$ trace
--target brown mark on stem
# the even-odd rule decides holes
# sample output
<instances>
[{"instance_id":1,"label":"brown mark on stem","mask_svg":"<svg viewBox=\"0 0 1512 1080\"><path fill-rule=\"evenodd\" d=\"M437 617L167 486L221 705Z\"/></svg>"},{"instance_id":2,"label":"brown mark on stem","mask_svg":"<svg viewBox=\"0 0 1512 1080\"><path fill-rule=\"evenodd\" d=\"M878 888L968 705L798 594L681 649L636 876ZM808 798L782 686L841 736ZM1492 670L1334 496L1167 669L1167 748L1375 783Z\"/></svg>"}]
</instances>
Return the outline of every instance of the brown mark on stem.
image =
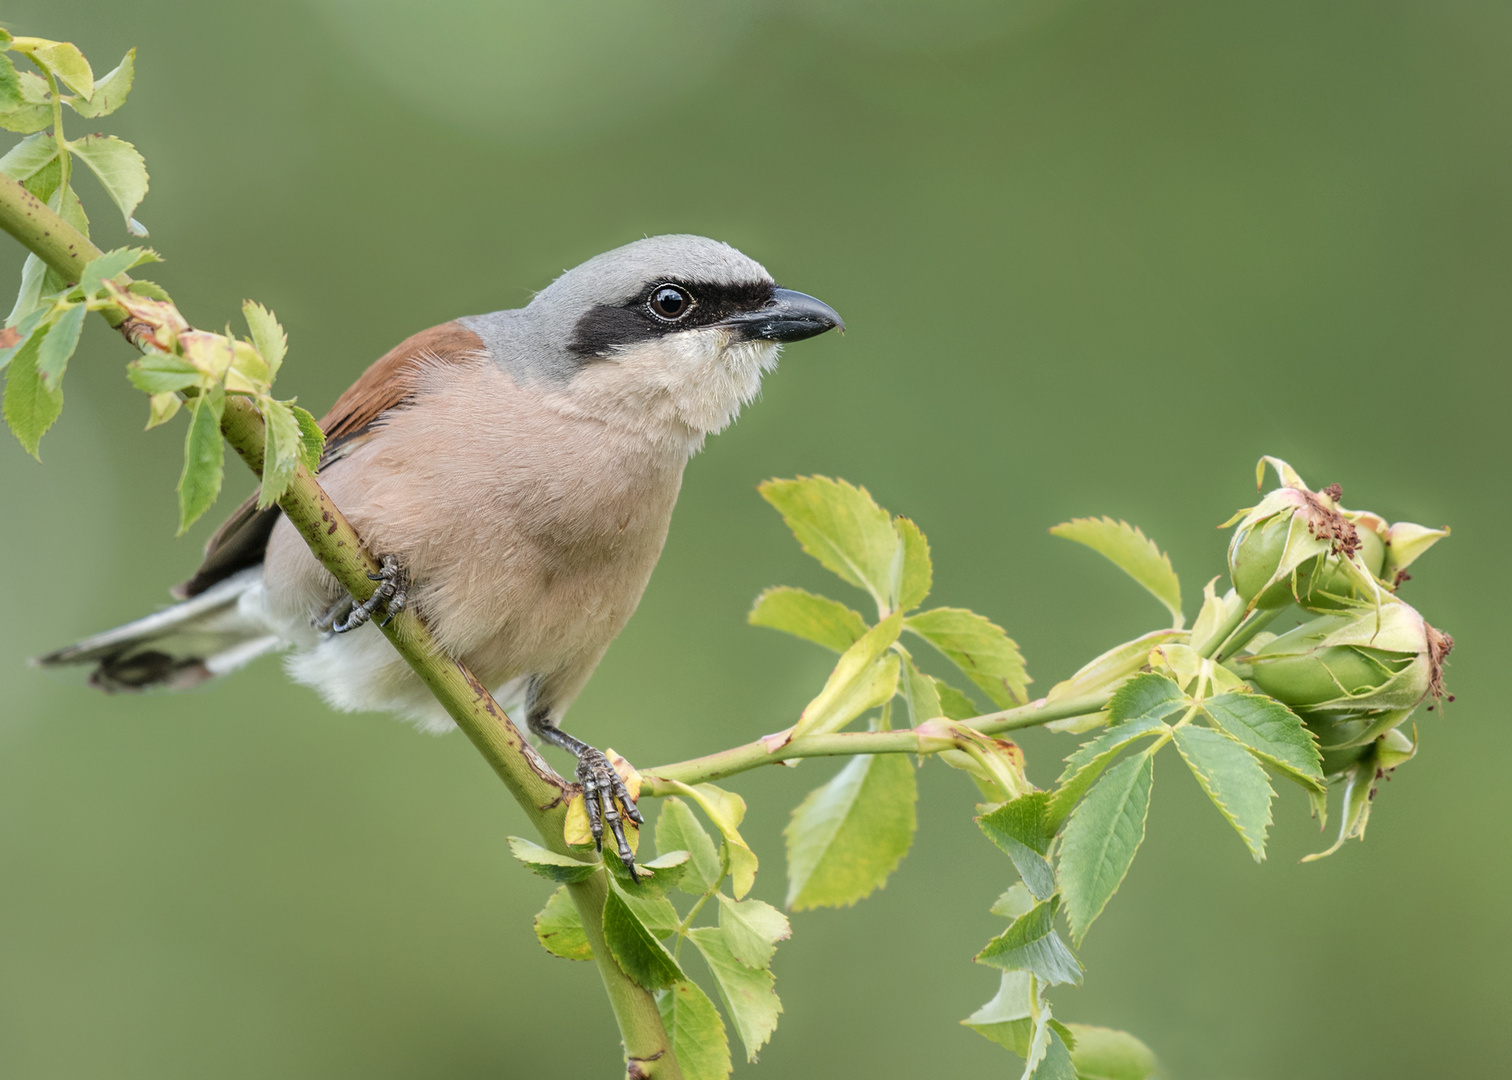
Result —
<instances>
[{"instance_id":1,"label":"brown mark on stem","mask_svg":"<svg viewBox=\"0 0 1512 1080\"><path fill-rule=\"evenodd\" d=\"M630 1057L627 1061L626 1080L649 1080L651 1075L642 1068L642 1064L657 1061L664 1055L665 1051L659 1051L654 1054L644 1058Z\"/></svg>"},{"instance_id":2,"label":"brown mark on stem","mask_svg":"<svg viewBox=\"0 0 1512 1080\"><path fill-rule=\"evenodd\" d=\"M548 806L557 805L577 789L562 778L526 740L520 731L498 705L492 695L465 665L457 664L458 668L466 680L480 707L504 728L507 741L517 750L540 779L558 790L558 795Z\"/></svg>"}]
</instances>

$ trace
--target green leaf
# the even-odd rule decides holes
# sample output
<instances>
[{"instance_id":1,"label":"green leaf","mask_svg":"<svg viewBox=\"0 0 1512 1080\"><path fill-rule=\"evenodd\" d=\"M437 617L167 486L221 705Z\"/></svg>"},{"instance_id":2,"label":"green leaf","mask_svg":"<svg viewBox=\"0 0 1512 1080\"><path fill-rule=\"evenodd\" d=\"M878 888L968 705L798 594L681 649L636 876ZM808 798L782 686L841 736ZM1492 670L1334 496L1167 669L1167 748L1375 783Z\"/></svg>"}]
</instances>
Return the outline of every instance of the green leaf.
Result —
<instances>
[{"instance_id":1,"label":"green leaf","mask_svg":"<svg viewBox=\"0 0 1512 1080\"><path fill-rule=\"evenodd\" d=\"M990 909L991 913L1013 920L1026 913L1035 905L1036 900L1023 883L1019 882L1011 886L1000 895Z\"/></svg>"},{"instance_id":2,"label":"green leaf","mask_svg":"<svg viewBox=\"0 0 1512 1080\"><path fill-rule=\"evenodd\" d=\"M593 954L576 907L571 898L566 886L562 884L551 896L545 906L534 919L534 930L541 945L552 954L565 959L578 961L591 960Z\"/></svg>"},{"instance_id":3,"label":"green leaf","mask_svg":"<svg viewBox=\"0 0 1512 1080\"><path fill-rule=\"evenodd\" d=\"M1276 700L1260 694L1230 693L1203 702L1203 711L1212 723L1290 779L1310 790L1320 792L1327 789L1321 766L1321 756L1314 736L1291 710Z\"/></svg>"},{"instance_id":4,"label":"green leaf","mask_svg":"<svg viewBox=\"0 0 1512 1080\"><path fill-rule=\"evenodd\" d=\"M877 505L865 488L820 476L768 481L758 487L760 494L780 512L805 552L844 580L871 593L881 613L889 611L901 540L886 511Z\"/></svg>"},{"instance_id":5,"label":"green leaf","mask_svg":"<svg viewBox=\"0 0 1512 1080\"><path fill-rule=\"evenodd\" d=\"M1201 786L1225 818L1235 827L1258 862L1263 860L1267 830L1271 822L1270 802L1274 795L1264 771L1247 749L1221 732L1202 727L1186 726L1175 729L1176 746Z\"/></svg>"},{"instance_id":6,"label":"green leaf","mask_svg":"<svg viewBox=\"0 0 1512 1080\"><path fill-rule=\"evenodd\" d=\"M523 838L511 836L507 838L513 856L530 870L540 876L559 883L571 883L583 881L598 871L599 862L583 862L573 857L552 851Z\"/></svg>"},{"instance_id":7,"label":"green leaf","mask_svg":"<svg viewBox=\"0 0 1512 1080\"><path fill-rule=\"evenodd\" d=\"M69 143L70 150L92 170L122 213L129 232L143 236L143 232L131 216L148 191L148 176L143 158L131 144L113 136L94 134Z\"/></svg>"},{"instance_id":8,"label":"green leaf","mask_svg":"<svg viewBox=\"0 0 1512 1080\"><path fill-rule=\"evenodd\" d=\"M10 58L0 54L0 114L7 113L20 108L25 104L22 93L18 74Z\"/></svg>"},{"instance_id":9,"label":"green leaf","mask_svg":"<svg viewBox=\"0 0 1512 1080\"><path fill-rule=\"evenodd\" d=\"M687 869L677 886L680 891L695 896L705 895L716 887L720 879L720 861L713 842L686 803L674 796L663 800L655 825L655 841L658 852L685 850L690 853Z\"/></svg>"},{"instance_id":10,"label":"green leaf","mask_svg":"<svg viewBox=\"0 0 1512 1080\"><path fill-rule=\"evenodd\" d=\"M821 692L806 706L792 731L791 738L837 731L861 714L890 700L896 692L900 665L899 657L889 650L902 628L902 615L894 614L867 632L842 654Z\"/></svg>"},{"instance_id":11,"label":"green leaf","mask_svg":"<svg viewBox=\"0 0 1512 1080\"><path fill-rule=\"evenodd\" d=\"M907 617L904 624L906 628L922 637L948 658L1000 708L1027 701L1027 686L1030 681L1017 646L1002 629L983 616L965 609L944 607Z\"/></svg>"},{"instance_id":12,"label":"green leaf","mask_svg":"<svg viewBox=\"0 0 1512 1080\"><path fill-rule=\"evenodd\" d=\"M39 351L50 329L43 325L32 333L13 356L8 366L3 406L4 419L27 452L40 461L38 450L40 440L62 412L63 396L60 389L48 387L39 375L37 368Z\"/></svg>"},{"instance_id":13,"label":"green leaf","mask_svg":"<svg viewBox=\"0 0 1512 1080\"><path fill-rule=\"evenodd\" d=\"M605 865L611 874L616 877L624 888L628 897L659 897L679 882L689 867L690 853L686 851L672 851L661 855L655 859L635 864L633 879L630 869L614 859L606 860Z\"/></svg>"},{"instance_id":14,"label":"green leaf","mask_svg":"<svg viewBox=\"0 0 1512 1080\"><path fill-rule=\"evenodd\" d=\"M1093 1025L1073 1023L1067 1025L1075 1036L1075 1044L1070 1053L1079 1080L1148 1080L1155 1075L1158 1064L1152 1051L1136 1037L1125 1032Z\"/></svg>"},{"instance_id":15,"label":"green leaf","mask_svg":"<svg viewBox=\"0 0 1512 1080\"><path fill-rule=\"evenodd\" d=\"M1082 967L1054 929L1054 919L1059 907L1059 898L1053 898L1036 904L1032 909L1015 920L1004 933L992 939L975 958L977 962L1007 970L1028 971L1047 986L1062 984L1080 984L1083 976Z\"/></svg>"},{"instance_id":16,"label":"green leaf","mask_svg":"<svg viewBox=\"0 0 1512 1080\"><path fill-rule=\"evenodd\" d=\"M265 422L265 442L262 481L258 499L258 508L274 505L287 489L297 470L304 448L300 424L287 404L269 399L260 402Z\"/></svg>"},{"instance_id":17,"label":"green leaf","mask_svg":"<svg viewBox=\"0 0 1512 1080\"><path fill-rule=\"evenodd\" d=\"M1032 792L1004 804L996 810L979 818L978 823L983 833L1010 857L1028 889L1040 900L1048 899L1056 890L1055 876L1047 858L1050 842L1054 834L1048 816L1049 792Z\"/></svg>"},{"instance_id":18,"label":"green leaf","mask_svg":"<svg viewBox=\"0 0 1512 1080\"><path fill-rule=\"evenodd\" d=\"M651 880L660 887L662 891L677 885L691 867L691 853L686 850L674 850L666 852L660 852L657 857L640 864L641 868L652 871L654 876Z\"/></svg>"},{"instance_id":19,"label":"green leaf","mask_svg":"<svg viewBox=\"0 0 1512 1080\"><path fill-rule=\"evenodd\" d=\"M115 279L118 275L141 264L160 261L159 255L155 251L138 247L124 247L107 252L92 260L86 265L79 278L79 288L86 299L94 298L101 290L104 282Z\"/></svg>"},{"instance_id":20,"label":"green leaf","mask_svg":"<svg viewBox=\"0 0 1512 1080\"><path fill-rule=\"evenodd\" d=\"M654 992L685 978L674 958L633 912L616 883L611 882L603 912L603 932L607 946L622 971L640 986Z\"/></svg>"},{"instance_id":21,"label":"green leaf","mask_svg":"<svg viewBox=\"0 0 1512 1080\"><path fill-rule=\"evenodd\" d=\"M1148 749L1115 765L1096 783L1072 813L1061 844L1058 877L1074 945L1079 947L1089 928L1123 880L1143 839L1153 777L1153 749Z\"/></svg>"},{"instance_id":22,"label":"green leaf","mask_svg":"<svg viewBox=\"0 0 1512 1080\"><path fill-rule=\"evenodd\" d=\"M907 652L898 646L902 662L900 672L902 694L908 706L912 726L917 726L928 720L945 715L939 691L933 678L920 672Z\"/></svg>"},{"instance_id":23,"label":"green leaf","mask_svg":"<svg viewBox=\"0 0 1512 1080\"><path fill-rule=\"evenodd\" d=\"M24 53L40 66L51 72L67 86L87 99L92 96L94 85L93 74L87 61L77 46L67 42L59 42L36 38L17 37L13 42L13 48Z\"/></svg>"},{"instance_id":24,"label":"green leaf","mask_svg":"<svg viewBox=\"0 0 1512 1080\"><path fill-rule=\"evenodd\" d=\"M932 567L927 540L916 524L906 517L899 516L893 520L902 548L903 563L900 583L898 591L897 610L907 612L919 606L928 597L932 584Z\"/></svg>"},{"instance_id":25,"label":"green leaf","mask_svg":"<svg viewBox=\"0 0 1512 1080\"><path fill-rule=\"evenodd\" d=\"M866 633L867 627L861 615L837 601L792 587L781 586L767 589L757 599L748 617L749 624L779 630L805 639L842 654Z\"/></svg>"},{"instance_id":26,"label":"green leaf","mask_svg":"<svg viewBox=\"0 0 1512 1080\"><path fill-rule=\"evenodd\" d=\"M46 201L50 208L61 212L62 204L60 190L62 175L61 162L55 157L39 169L28 179L23 182L23 186L40 200ZM42 137L50 138L50 135Z\"/></svg>"},{"instance_id":27,"label":"green leaf","mask_svg":"<svg viewBox=\"0 0 1512 1080\"><path fill-rule=\"evenodd\" d=\"M18 80L22 106L0 113L0 127L13 132L27 134L41 131L52 122L52 112L50 94L46 82L32 71L18 72Z\"/></svg>"},{"instance_id":28,"label":"green leaf","mask_svg":"<svg viewBox=\"0 0 1512 1080\"><path fill-rule=\"evenodd\" d=\"M727 1033L715 1007L704 992L692 981L682 980L658 994L658 1005L665 1028L684 1080L724 1080L733 1071Z\"/></svg>"},{"instance_id":29,"label":"green leaf","mask_svg":"<svg viewBox=\"0 0 1512 1080\"><path fill-rule=\"evenodd\" d=\"M1113 694L1109 704L1109 727L1147 718L1167 720L1189 708L1195 703L1184 693L1176 682L1164 675L1151 672L1138 675L1128 681Z\"/></svg>"},{"instance_id":30,"label":"green leaf","mask_svg":"<svg viewBox=\"0 0 1512 1080\"><path fill-rule=\"evenodd\" d=\"M1204 601L1194 622L1187 643L1203 655L1211 655L1222 642L1214 639L1218 633L1244 607L1244 601L1232 587L1221 597L1217 594L1214 585L1220 579L1214 578L1204 586Z\"/></svg>"},{"instance_id":31,"label":"green leaf","mask_svg":"<svg viewBox=\"0 0 1512 1080\"><path fill-rule=\"evenodd\" d=\"M664 939L672 935L683 922L670 902L662 895L646 891L639 892L622 888L621 895L626 904L645 928L657 939ZM606 865L612 864L613 860L609 860Z\"/></svg>"},{"instance_id":32,"label":"green leaf","mask_svg":"<svg viewBox=\"0 0 1512 1080\"><path fill-rule=\"evenodd\" d=\"M732 891L735 899L742 899L753 885L758 865L757 857L739 834L738 829L746 811L745 802L740 796L709 783L690 785L670 780L669 786L697 802L723 836L725 851L732 882Z\"/></svg>"},{"instance_id":33,"label":"green leaf","mask_svg":"<svg viewBox=\"0 0 1512 1080\"><path fill-rule=\"evenodd\" d=\"M785 833L789 867L788 907L795 910L852 905L882 885L909 849L916 826L916 778L913 764L902 754L854 757L825 785L811 792L794 811Z\"/></svg>"},{"instance_id":34,"label":"green leaf","mask_svg":"<svg viewBox=\"0 0 1512 1080\"><path fill-rule=\"evenodd\" d=\"M714 977L726 1010L747 1051L748 1061L754 1062L760 1049L768 1040L775 1029L782 1006L774 990L774 978L769 970L749 968L736 959L729 949L721 929L714 927L702 927L690 931L689 936L702 955Z\"/></svg>"},{"instance_id":35,"label":"green leaf","mask_svg":"<svg viewBox=\"0 0 1512 1080\"><path fill-rule=\"evenodd\" d=\"M182 402L176 394L171 392L149 395L149 421L145 428L149 430L170 420L182 409Z\"/></svg>"},{"instance_id":36,"label":"green leaf","mask_svg":"<svg viewBox=\"0 0 1512 1080\"><path fill-rule=\"evenodd\" d=\"M1138 739L1169 730L1168 725L1157 716L1142 716L1110 728L1099 736L1085 743L1065 759L1067 764L1050 799L1047 811L1047 827L1053 832L1058 831L1079 799L1084 795L1103 771L1123 749Z\"/></svg>"},{"instance_id":37,"label":"green leaf","mask_svg":"<svg viewBox=\"0 0 1512 1080\"><path fill-rule=\"evenodd\" d=\"M23 264L20 286L16 300L6 322L7 327L18 325L25 317L41 310L41 298L47 279L51 274L46 265L34 254L28 254Z\"/></svg>"},{"instance_id":38,"label":"green leaf","mask_svg":"<svg viewBox=\"0 0 1512 1080\"><path fill-rule=\"evenodd\" d=\"M172 303L171 298L167 291L155 282L140 280L134 280L128 288L128 292Z\"/></svg>"},{"instance_id":39,"label":"green leaf","mask_svg":"<svg viewBox=\"0 0 1512 1080\"><path fill-rule=\"evenodd\" d=\"M4 369L15 355L23 349L31 336L47 317L48 311L35 311L22 320L13 328L14 334L10 344L0 349L0 370Z\"/></svg>"},{"instance_id":40,"label":"green leaf","mask_svg":"<svg viewBox=\"0 0 1512 1080\"><path fill-rule=\"evenodd\" d=\"M1035 991L1033 979L1027 971L1005 971L1002 975L998 992L994 997L961 1023L1021 1057L1027 1057L1035 1028L1032 1004Z\"/></svg>"},{"instance_id":41,"label":"green leaf","mask_svg":"<svg viewBox=\"0 0 1512 1080\"><path fill-rule=\"evenodd\" d=\"M47 166L57 160L57 141L51 134L39 133L27 137L10 149L0 160L0 172L20 182L29 180ZM45 199L51 196L50 190L48 195L38 197Z\"/></svg>"},{"instance_id":42,"label":"green leaf","mask_svg":"<svg viewBox=\"0 0 1512 1080\"><path fill-rule=\"evenodd\" d=\"M749 968L767 968L778 941L789 939L791 932L790 922L781 911L762 901L751 899L737 902L719 892L719 925L724 934L726 944L733 956Z\"/></svg>"},{"instance_id":43,"label":"green leaf","mask_svg":"<svg viewBox=\"0 0 1512 1080\"><path fill-rule=\"evenodd\" d=\"M76 349L87 308L81 304L73 304L65 308L52 324L50 329L40 343L37 355L37 374L48 390L58 390L68 361Z\"/></svg>"},{"instance_id":44,"label":"green leaf","mask_svg":"<svg viewBox=\"0 0 1512 1080\"><path fill-rule=\"evenodd\" d=\"M134 80L134 69L135 49L132 48L117 67L95 82L93 92L87 99L73 99L68 103L81 116L94 118L110 114L124 104Z\"/></svg>"},{"instance_id":45,"label":"green leaf","mask_svg":"<svg viewBox=\"0 0 1512 1080\"><path fill-rule=\"evenodd\" d=\"M1136 527L1104 516L1100 518L1080 518L1055 526L1049 531L1054 535L1083 544L1102 554L1147 590L1169 610L1179 626L1183 620L1179 581L1166 554Z\"/></svg>"},{"instance_id":46,"label":"green leaf","mask_svg":"<svg viewBox=\"0 0 1512 1080\"><path fill-rule=\"evenodd\" d=\"M1033 1070L1023 1080L1078 1080L1072 1059L1057 1023L1048 1019L1040 1031L1043 1042L1042 1054ZM1031 1048L1031 1061L1038 1048Z\"/></svg>"},{"instance_id":47,"label":"green leaf","mask_svg":"<svg viewBox=\"0 0 1512 1080\"><path fill-rule=\"evenodd\" d=\"M318 470L325 445L325 436L317 421L311 413L297 405L290 408L299 426L300 434L300 461L312 474Z\"/></svg>"},{"instance_id":48,"label":"green leaf","mask_svg":"<svg viewBox=\"0 0 1512 1080\"><path fill-rule=\"evenodd\" d=\"M155 353L142 356L127 366L127 377L134 387L148 394L169 393L203 385L208 376L184 358L172 354Z\"/></svg>"},{"instance_id":49,"label":"green leaf","mask_svg":"<svg viewBox=\"0 0 1512 1080\"><path fill-rule=\"evenodd\" d=\"M251 332L254 345L268 366L270 382L275 378L287 351L287 334L272 312L255 301L245 300L242 309Z\"/></svg>"},{"instance_id":50,"label":"green leaf","mask_svg":"<svg viewBox=\"0 0 1512 1080\"><path fill-rule=\"evenodd\" d=\"M938 678L933 678L933 682L946 718L954 720L969 720L981 715L982 710L960 690Z\"/></svg>"},{"instance_id":51,"label":"green leaf","mask_svg":"<svg viewBox=\"0 0 1512 1080\"><path fill-rule=\"evenodd\" d=\"M219 387L198 394L193 403L185 448L185 464L178 486L180 509L179 536L212 505L220 491L223 475L223 446L220 429L225 399L224 390Z\"/></svg>"}]
</instances>

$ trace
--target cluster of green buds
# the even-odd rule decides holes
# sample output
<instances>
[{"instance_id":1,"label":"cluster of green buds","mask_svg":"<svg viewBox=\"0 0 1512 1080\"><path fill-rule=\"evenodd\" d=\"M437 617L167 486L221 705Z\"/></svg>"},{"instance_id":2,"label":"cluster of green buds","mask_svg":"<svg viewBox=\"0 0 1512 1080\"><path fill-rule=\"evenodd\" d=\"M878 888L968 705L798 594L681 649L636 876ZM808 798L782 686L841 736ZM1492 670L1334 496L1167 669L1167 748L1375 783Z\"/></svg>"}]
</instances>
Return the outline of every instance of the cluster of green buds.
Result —
<instances>
[{"instance_id":1,"label":"cluster of green buds","mask_svg":"<svg viewBox=\"0 0 1512 1080\"><path fill-rule=\"evenodd\" d=\"M1362 834L1377 783L1415 752L1416 740L1397 730L1425 700L1444 699L1443 667L1453 639L1428 624L1419 612L1397 595L1408 566L1449 531L1407 523L1389 524L1377 514L1343 508L1338 485L1313 492L1290 466L1276 458L1264 458L1256 476L1261 482L1268 463L1282 482L1255 507L1241 512L1228 524L1237 524L1229 549L1229 568L1234 589L1254 626L1268 623L1294 604L1304 617L1299 626L1278 635L1258 632L1228 665L1260 690L1290 707L1317 736L1325 774L1346 784L1345 819L1341 839Z\"/></svg>"}]
</instances>

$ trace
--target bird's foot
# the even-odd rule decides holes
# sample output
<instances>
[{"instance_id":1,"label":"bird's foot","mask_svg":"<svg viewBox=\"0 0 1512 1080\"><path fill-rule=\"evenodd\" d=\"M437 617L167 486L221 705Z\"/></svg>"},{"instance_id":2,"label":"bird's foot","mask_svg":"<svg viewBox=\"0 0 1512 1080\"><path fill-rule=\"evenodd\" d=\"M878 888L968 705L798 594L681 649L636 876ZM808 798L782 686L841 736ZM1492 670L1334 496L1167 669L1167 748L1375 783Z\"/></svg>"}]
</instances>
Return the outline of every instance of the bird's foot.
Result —
<instances>
[{"instance_id":1,"label":"bird's foot","mask_svg":"<svg viewBox=\"0 0 1512 1080\"><path fill-rule=\"evenodd\" d=\"M386 555L381 558L381 568L379 573L368 573L368 578L378 583L374 591L364 602L353 603L344 619L332 619L329 629L336 634L346 633L368 623L381 608L386 614L379 626L385 626L405 608L407 601L407 582L395 556Z\"/></svg>"},{"instance_id":2,"label":"bird's foot","mask_svg":"<svg viewBox=\"0 0 1512 1080\"><path fill-rule=\"evenodd\" d=\"M639 826L643 819L627 787L604 753L592 747L587 747L579 753L576 779L581 786L590 829L597 850L602 851L604 829L607 825L616 843L618 856L627 870L634 874L634 855L625 837L622 818L627 818Z\"/></svg>"},{"instance_id":3,"label":"bird's foot","mask_svg":"<svg viewBox=\"0 0 1512 1080\"><path fill-rule=\"evenodd\" d=\"M310 625L322 633L331 633L335 624L345 619L350 613L355 602L349 594L340 597L317 615L313 616L310 621Z\"/></svg>"}]
</instances>

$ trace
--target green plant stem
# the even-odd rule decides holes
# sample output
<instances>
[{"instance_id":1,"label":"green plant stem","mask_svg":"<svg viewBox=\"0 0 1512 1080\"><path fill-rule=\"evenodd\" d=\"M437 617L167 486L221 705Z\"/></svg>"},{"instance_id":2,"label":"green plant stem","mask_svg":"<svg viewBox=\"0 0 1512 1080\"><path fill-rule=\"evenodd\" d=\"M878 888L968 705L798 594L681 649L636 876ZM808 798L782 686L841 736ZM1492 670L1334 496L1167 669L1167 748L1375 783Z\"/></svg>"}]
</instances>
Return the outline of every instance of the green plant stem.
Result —
<instances>
[{"instance_id":1,"label":"green plant stem","mask_svg":"<svg viewBox=\"0 0 1512 1080\"><path fill-rule=\"evenodd\" d=\"M1230 659L1256 635L1276 619L1285 608L1279 607L1266 610L1257 610L1244 619L1234 631L1213 650L1212 659L1219 661Z\"/></svg>"},{"instance_id":2,"label":"green plant stem","mask_svg":"<svg viewBox=\"0 0 1512 1080\"><path fill-rule=\"evenodd\" d=\"M810 757L895 753L927 754L957 747L953 741L925 728L887 731L851 732L803 736L772 749L762 740L687 761L642 770L642 796L664 796L677 793L670 781L691 784L711 781L767 765ZM1105 693L1047 702L1036 702L961 722L989 735L1043 725L1051 721L1098 712L1107 707L1110 695Z\"/></svg>"},{"instance_id":3,"label":"green plant stem","mask_svg":"<svg viewBox=\"0 0 1512 1080\"><path fill-rule=\"evenodd\" d=\"M573 790L533 749L490 694L465 665L441 652L423 621L411 610L405 610L382 630L424 682L508 788L550 849L569 854L563 835L566 804ZM620 970L603 940L602 911L608 885L603 870L569 889L587 934L626 1048L628 1076L680 1080L680 1072L653 997ZM366 599L377 586L367 575L380 567L351 526L311 474L301 465L279 505L325 568L359 600ZM71 283L77 282L85 265L103 252L12 179L0 176L0 226ZM222 428L226 439L256 474L261 476L265 433L262 417L250 400L228 395ZM137 346L133 328L117 308L101 313Z\"/></svg>"},{"instance_id":4,"label":"green plant stem","mask_svg":"<svg viewBox=\"0 0 1512 1080\"><path fill-rule=\"evenodd\" d=\"M1251 613L1247 609L1240 607L1232 614L1226 618L1224 622L1207 641L1199 646L1194 641L1193 645L1199 654L1205 658L1212 658L1217 651L1234 633Z\"/></svg>"}]
</instances>

